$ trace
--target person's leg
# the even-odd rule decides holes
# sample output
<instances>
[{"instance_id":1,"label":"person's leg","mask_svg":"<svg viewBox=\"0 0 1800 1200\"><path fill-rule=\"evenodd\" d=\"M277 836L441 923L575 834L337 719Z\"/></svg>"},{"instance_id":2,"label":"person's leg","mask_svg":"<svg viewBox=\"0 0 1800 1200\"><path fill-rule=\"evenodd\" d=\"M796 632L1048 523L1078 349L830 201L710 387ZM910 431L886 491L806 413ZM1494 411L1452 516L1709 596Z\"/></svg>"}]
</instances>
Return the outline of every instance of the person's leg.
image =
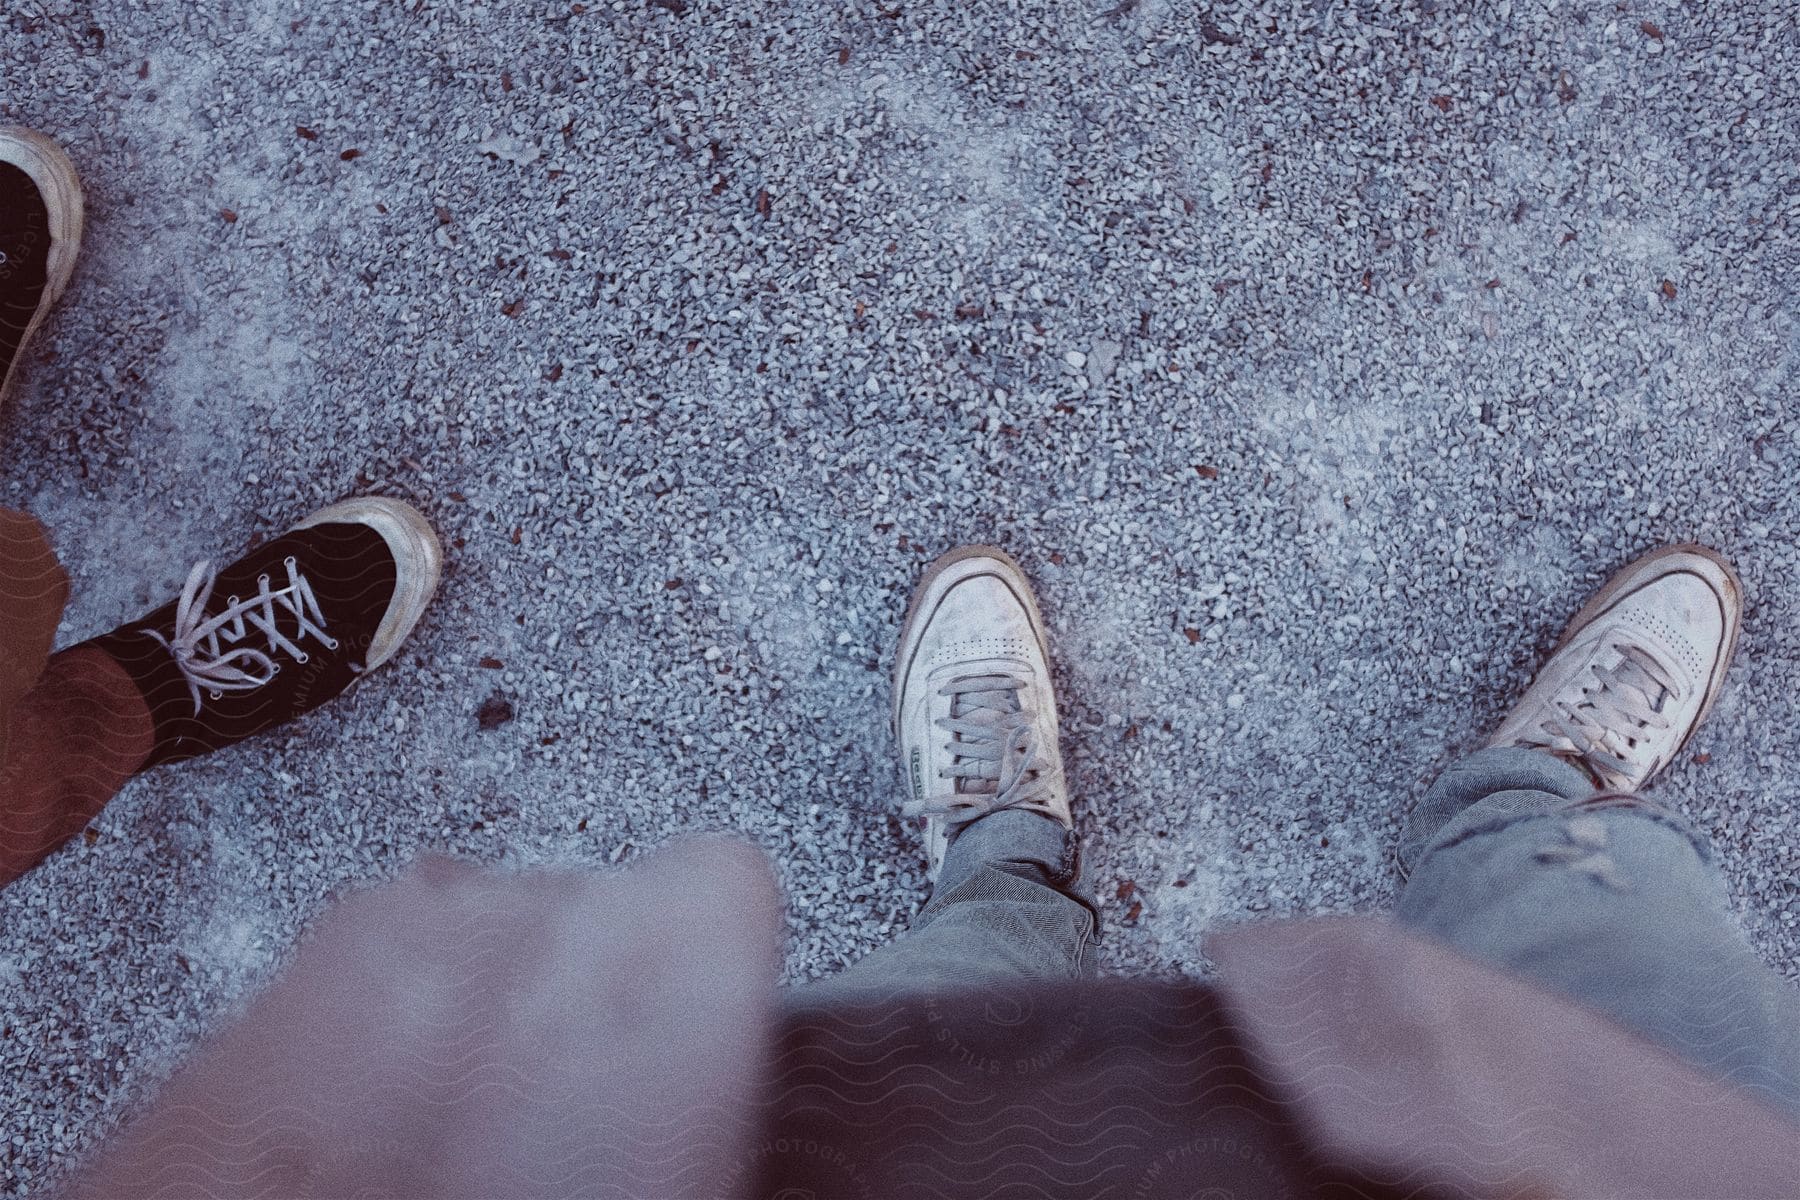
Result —
<instances>
[{"instance_id":1,"label":"person's leg","mask_svg":"<svg viewBox=\"0 0 1800 1200\"><path fill-rule=\"evenodd\" d=\"M197 564L180 598L103 636L46 658L67 593L67 580L34 520L0 510L0 787L0 887L28 870L84 826L135 772L220 749L285 723L327 702L395 653L423 614L439 577L441 554L435 537L418 512L398 501L373 496L332 504L230 565Z\"/></svg>"},{"instance_id":2,"label":"person's leg","mask_svg":"<svg viewBox=\"0 0 1800 1200\"><path fill-rule=\"evenodd\" d=\"M0 509L0 887L25 872L85 824L123 784L148 751L148 717L140 697L118 665L95 651L48 654L68 592L68 582L38 522L26 514ZM0 128L0 401L4 399L33 336L72 277L83 231L83 196L80 181L66 154L45 135L15 126Z\"/></svg>"},{"instance_id":3,"label":"person's leg","mask_svg":"<svg viewBox=\"0 0 1800 1200\"><path fill-rule=\"evenodd\" d=\"M952 839L931 897L906 934L869 954L837 976L793 993L802 1003L978 986L1022 978L1069 978L1093 973L1090 945L1097 927L1094 912L1082 888L1074 834L1051 820L1026 812L999 812L975 822Z\"/></svg>"},{"instance_id":4,"label":"person's leg","mask_svg":"<svg viewBox=\"0 0 1800 1200\"><path fill-rule=\"evenodd\" d=\"M181 597L135 622L55 656L49 655L69 584L35 519L0 509L0 887L27 871L86 824L137 770L204 753L269 729L322 704L395 652L419 618L437 582L442 554L434 534L411 506L383 498L362 498L329 506L271 543L216 571L206 562L195 568ZM72 277L82 229L84 197L75 170L59 146L32 130L0 126L0 400L35 330Z\"/></svg>"},{"instance_id":5,"label":"person's leg","mask_svg":"<svg viewBox=\"0 0 1800 1200\"><path fill-rule=\"evenodd\" d=\"M83 646L52 656L37 684L5 716L5 753L0 755L0 887L25 873L85 826L126 783L151 751L152 725L148 708L124 670L104 653Z\"/></svg>"},{"instance_id":6,"label":"person's leg","mask_svg":"<svg viewBox=\"0 0 1800 1200\"><path fill-rule=\"evenodd\" d=\"M1632 794L1677 754L1715 697L1735 638L1738 598L1735 577L1689 552L1635 563L1576 622L1533 688L1490 745L1446 771L1414 813L1400 846L1401 865L1412 873L1397 910L1399 921L1591 1006L1682 1056L1800 1115L1800 996L1755 956L1727 910L1724 885L1705 841L1674 813ZM1710 607L1695 580L1718 592L1720 605Z\"/></svg>"},{"instance_id":7,"label":"person's leg","mask_svg":"<svg viewBox=\"0 0 1800 1200\"><path fill-rule=\"evenodd\" d=\"M118 664L96 650L80 649L48 655L68 593L68 581L38 522L25 514L0 509L0 703L0 887L24 873L82 827L104 806L143 760L150 747L150 716L135 688Z\"/></svg>"},{"instance_id":8,"label":"person's leg","mask_svg":"<svg viewBox=\"0 0 1800 1200\"><path fill-rule=\"evenodd\" d=\"M910 931L833 979L789 994L800 1004L983 985L1023 977L1067 978L1092 971L1089 945L1096 933L1096 913L1080 882L1079 857L1060 754L1045 631L1027 580L1011 557L989 547L964 547L933 562L917 588L903 628L896 663L895 729L908 796L905 812L926 817L926 844L935 890Z\"/></svg>"}]
</instances>

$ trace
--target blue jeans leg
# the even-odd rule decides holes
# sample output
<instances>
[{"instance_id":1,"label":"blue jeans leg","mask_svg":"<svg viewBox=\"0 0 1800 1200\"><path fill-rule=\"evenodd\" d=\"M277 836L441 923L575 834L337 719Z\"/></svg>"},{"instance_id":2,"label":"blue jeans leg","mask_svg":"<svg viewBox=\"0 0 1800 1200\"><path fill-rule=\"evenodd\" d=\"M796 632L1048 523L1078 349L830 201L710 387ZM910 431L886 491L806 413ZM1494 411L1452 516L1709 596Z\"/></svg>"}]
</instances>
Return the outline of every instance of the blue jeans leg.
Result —
<instances>
[{"instance_id":1,"label":"blue jeans leg","mask_svg":"<svg viewBox=\"0 0 1800 1200\"><path fill-rule=\"evenodd\" d=\"M968 825L951 839L933 894L907 934L874 951L837 976L790 993L791 1001L804 1004L974 987L1028 978L1065 979L1092 974L1090 945L1097 931L1097 914L1081 883L1078 843L1073 833L1054 820L1029 812L1011 810L991 814Z\"/></svg>"},{"instance_id":2,"label":"blue jeans leg","mask_svg":"<svg viewBox=\"0 0 1800 1200\"><path fill-rule=\"evenodd\" d=\"M1600 795L1578 769L1539 751L1492 749L1478 752L1450 769L1433 787L1402 840L1402 861L1412 872L1396 912L1400 922L1588 1005L1707 1070L1800 1118L1800 994L1757 958L1729 913L1724 884L1705 839L1672 812L1639 798Z\"/></svg>"}]
</instances>

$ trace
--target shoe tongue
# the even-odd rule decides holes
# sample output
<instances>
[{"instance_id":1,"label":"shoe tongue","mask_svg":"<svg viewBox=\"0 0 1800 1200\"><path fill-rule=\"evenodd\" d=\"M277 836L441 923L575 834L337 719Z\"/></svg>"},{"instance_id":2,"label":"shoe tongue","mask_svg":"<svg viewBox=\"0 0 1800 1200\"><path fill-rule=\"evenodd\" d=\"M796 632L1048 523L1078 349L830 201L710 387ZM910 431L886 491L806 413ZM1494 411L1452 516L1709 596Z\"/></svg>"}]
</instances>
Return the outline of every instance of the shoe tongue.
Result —
<instances>
[{"instance_id":1,"label":"shoe tongue","mask_svg":"<svg viewBox=\"0 0 1800 1200\"><path fill-rule=\"evenodd\" d=\"M48 210L34 181L14 164L0 162L0 255L5 255L0 264L0 377L4 375L19 347L19 341L39 305L46 284L51 237Z\"/></svg>"},{"instance_id":2,"label":"shoe tongue","mask_svg":"<svg viewBox=\"0 0 1800 1200\"><path fill-rule=\"evenodd\" d=\"M967 719L978 713L986 714L980 720L993 723L995 731L988 740L997 740L1003 737L1009 724L1005 718L1022 711L1018 691L1012 687L996 686L991 689L976 687L952 696L951 714L953 718ZM956 762L974 761L981 772L979 776L958 777L957 790L964 794L998 795L1001 769L1001 761L989 759L972 760L958 753ZM953 745L969 741L963 735L958 734Z\"/></svg>"},{"instance_id":3,"label":"shoe tongue","mask_svg":"<svg viewBox=\"0 0 1800 1200\"><path fill-rule=\"evenodd\" d=\"M952 698L952 717L959 718L968 716L977 711L996 713L1014 713L1020 710L1017 689L996 686L992 688L973 688L955 693Z\"/></svg>"},{"instance_id":4,"label":"shoe tongue","mask_svg":"<svg viewBox=\"0 0 1800 1200\"><path fill-rule=\"evenodd\" d=\"M1649 712L1662 713L1674 694L1663 672L1650 667L1656 661L1649 651L1633 646L1609 646L1609 653L1597 666L1603 667L1610 678L1600 677L1604 688L1618 703L1624 703L1633 709L1647 706Z\"/></svg>"},{"instance_id":5,"label":"shoe tongue","mask_svg":"<svg viewBox=\"0 0 1800 1200\"><path fill-rule=\"evenodd\" d=\"M1661 712L1673 693L1663 670L1652 671L1651 665L1655 660L1649 652L1640 648L1633 648L1629 651L1622 652L1620 665L1617 670L1623 681L1636 687L1649 697L1653 711Z\"/></svg>"},{"instance_id":6,"label":"shoe tongue","mask_svg":"<svg viewBox=\"0 0 1800 1200\"><path fill-rule=\"evenodd\" d=\"M996 794L998 790L999 772L999 761L973 758L956 753L954 760L957 764L973 763L981 774L974 776L958 776L957 789L960 793ZM953 745L964 745L968 739L958 734ZM969 709L964 708L955 715L967 717Z\"/></svg>"}]
</instances>

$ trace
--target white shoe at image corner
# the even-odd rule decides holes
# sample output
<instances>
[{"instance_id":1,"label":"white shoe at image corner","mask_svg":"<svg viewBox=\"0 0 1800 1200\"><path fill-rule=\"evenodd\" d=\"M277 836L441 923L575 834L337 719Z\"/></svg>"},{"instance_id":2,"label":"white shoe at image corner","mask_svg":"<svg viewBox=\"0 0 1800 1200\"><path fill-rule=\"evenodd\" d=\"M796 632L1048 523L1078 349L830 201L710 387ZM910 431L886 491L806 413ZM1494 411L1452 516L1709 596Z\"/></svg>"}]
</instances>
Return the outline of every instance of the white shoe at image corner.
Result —
<instances>
[{"instance_id":1,"label":"white shoe at image corner","mask_svg":"<svg viewBox=\"0 0 1800 1200\"><path fill-rule=\"evenodd\" d=\"M955 826L1007 807L1037 812L1071 827L1069 798L1059 750L1056 707L1043 624L1028 581L1013 558L990 546L967 546L943 555L929 566L916 589L901 634L895 669L894 727L903 773L907 815L925 815L929 877L935 882Z\"/></svg>"},{"instance_id":2,"label":"white shoe at image corner","mask_svg":"<svg viewBox=\"0 0 1800 1200\"><path fill-rule=\"evenodd\" d=\"M1740 629L1743 589L1732 566L1716 552L1698 545L1677 545L1649 553L1620 570L1578 614L1528 690L1489 741L1489 746L1520 746L1550 752L1583 768L1603 791L1629 794L1639 789L1675 758L1718 697Z\"/></svg>"}]
</instances>

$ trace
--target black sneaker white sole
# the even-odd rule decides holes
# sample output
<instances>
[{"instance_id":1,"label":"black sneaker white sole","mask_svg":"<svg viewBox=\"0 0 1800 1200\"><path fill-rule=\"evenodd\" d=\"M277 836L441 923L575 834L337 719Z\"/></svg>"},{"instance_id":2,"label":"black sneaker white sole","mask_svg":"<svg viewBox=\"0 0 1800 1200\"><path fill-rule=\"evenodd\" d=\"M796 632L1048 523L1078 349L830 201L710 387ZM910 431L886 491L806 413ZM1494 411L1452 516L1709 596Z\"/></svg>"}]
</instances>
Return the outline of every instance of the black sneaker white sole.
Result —
<instances>
[{"instance_id":1,"label":"black sneaker white sole","mask_svg":"<svg viewBox=\"0 0 1800 1200\"><path fill-rule=\"evenodd\" d=\"M117 660L137 684L155 725L154 748L140 769L205 754L287 723L336 697L362 676L392 658L425 611L441 575L442 553L438 539L420 514L402 501L372 496L341 501L311 515L281 536L220 569L202 561L191 571L181 597L91 643Z\"/></svg>"}]
</instances>

